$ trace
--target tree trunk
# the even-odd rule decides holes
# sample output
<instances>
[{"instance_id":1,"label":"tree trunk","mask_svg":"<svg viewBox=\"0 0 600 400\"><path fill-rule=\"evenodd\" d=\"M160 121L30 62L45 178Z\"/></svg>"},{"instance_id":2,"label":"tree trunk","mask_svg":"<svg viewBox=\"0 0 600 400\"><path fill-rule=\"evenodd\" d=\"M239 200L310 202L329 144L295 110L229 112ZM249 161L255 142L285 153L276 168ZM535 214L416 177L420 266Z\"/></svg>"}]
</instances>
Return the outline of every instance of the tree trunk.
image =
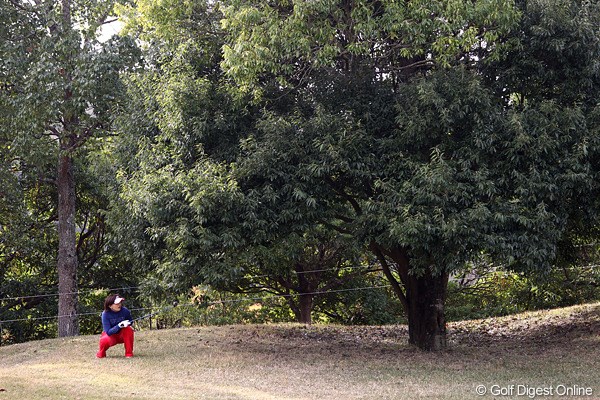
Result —
<instances>
[{"instance_id":1,"label":"tree trunk","mask_svg":"<svg viewBox=\"0 0 600 400\"><path fill-rule=\"evenodd\" d=\"M310 273L311 269L300 263L296 263L294 268L298 276L298 286L293 288L298 294L298 299L297 303L290 297L290 303L294 312L296 319L299 323L310 324L312 323L312 313L314 294L314 292L318 286L311 278ZM314 269L319 269L317 268L311 268Z\"/></svg>"},{"instance_id":2,"label":"tree trunk","mask_svg":"<svg viewBox=\"0 0 600 400\"><path fill-rule=\"evenodd\" d=\"M298 294L298 301L294 301L296 296L291 296L287 297L288 304L293 312L297 322L307 324L312 324L312 311L314 295L310 294L303 294L306 293L311 293L309 292L302 292Z\"/></svg>"},{"instance_id":3,"label":"tree trunk","mask_svg":"<svg viewBox=\"0 0 600 400\"><path fill-rule=\"evenodd\" d=\"M444 307L447 289L448 275L444 274L436 276L427 274L420 277L411 276L406 287L408 306L409 343L414 345L423 350L430 351L437 351L447 348L445 313Z\"/></svg>"},{"instance_id":4,"label":"tree trunk","mask_svg":"<svg viewBox=\"0 0 600 400\"><path fill-rule=\"evenodd\" d=\"M312 321L311 314L312 316L313 295L303 294L299 296L299 309L300 313L299 317L298 322L311 325Z\"/></svg>"},{"instance_id":5,"label":"tree trunk","mask_svg":"<svg viewBox=\"0 0 600 400\"><path fill-rule=\"evenodd\" d=\"M447 348L445 316L445 311L444 307L447 293L448 273L434 275L428 272L420 276L416 276L410 273L410 261L406 249L399 247L387 249L373 242L370 247L380 261L385 275L392 285L394 291L400 300L408 319L409 331L409 343L414 345L423 350L430 351L437 351ZM386 256L393 260L397 275L393 273L390 265L387 261Z\"/></svg>"},{"instance_id":6,"label":"tree trunk","mask_svg":"<svg viewBox=\"0 0 600 400\"><path fill-rule=\"evenodd\" d=\"M75 202L75 182L72 156L67 152L62 151L59 160L57 180L58 198L58 223L59 245L57 265L59 298L58 311L58 337L75 336L79 334L79 329L77 315L77 267L78 263L76 251Z\"/></svg>"}]
</instances>

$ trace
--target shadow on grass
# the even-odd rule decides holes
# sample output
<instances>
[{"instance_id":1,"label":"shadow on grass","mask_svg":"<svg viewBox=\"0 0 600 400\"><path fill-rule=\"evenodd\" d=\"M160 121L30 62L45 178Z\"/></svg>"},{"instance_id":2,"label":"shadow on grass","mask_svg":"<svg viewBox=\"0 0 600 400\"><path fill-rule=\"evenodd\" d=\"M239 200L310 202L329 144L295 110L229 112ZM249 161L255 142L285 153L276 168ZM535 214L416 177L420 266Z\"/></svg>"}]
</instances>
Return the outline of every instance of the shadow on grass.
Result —
<instances>
[{"instance_id":1,"label":"shadow on grass","mask_svg":"<svg viewBox=\"0 0 600 400\"><path fill-rule=\"evenodd\" d=\"M506 351L526 351L534 353L565 349L589 343L597 342L600 338L600 304L572 308L566 315L551 311L544 311L535 313L488 319L480 321L472 321L450 324L449 333L450 345L462 347L477 347L486 349L497 348Z\"/></svg>"},{"instance_id":2,"label":"shadow on grass","mask_svg":"<svg viewBox=\"0 0 600 400\"><path fill-rule=\"evenodd\" d=\"M483 320L452 323L448 325L448 349L445 353L449 356L464 352L471 352L474 356L481 355L503 353L518 356L553 352L557 354L570 354L587 351L590 346L598 347L600 343L600 303L591 305L569 308L564 311L543 311ZM227 342L225 347L231 350L259 354L275 359L302 357L331 357L337 359L348 357L360 357L364 359L410 357L428 354L408 344L408 329L405 325L382 326L310 326L298 325L265 327L258 325L237 328L232 340Z\"/></svg>"}]
</instances>

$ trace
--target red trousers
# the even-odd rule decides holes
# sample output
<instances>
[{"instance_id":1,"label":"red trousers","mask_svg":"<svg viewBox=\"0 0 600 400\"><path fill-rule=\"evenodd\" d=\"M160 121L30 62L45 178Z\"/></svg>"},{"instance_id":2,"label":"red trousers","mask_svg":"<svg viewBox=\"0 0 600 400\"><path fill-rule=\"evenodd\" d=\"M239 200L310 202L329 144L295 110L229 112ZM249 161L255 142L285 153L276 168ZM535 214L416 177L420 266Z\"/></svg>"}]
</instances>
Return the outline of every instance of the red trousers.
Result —
<instances>
[{"instance_id":1,"label":"red trousers","mask_svg":"<svg viewBox=\"0 0 600 400\"><path fill-rule=\"evenodd\" d=\"M96 356L100 358L106 357L106 350L111 347L121 343L123 343L125 348L125 357L133 357L134 330L130 327L126 327L121 329L118 333L108 336L106 332L102 332L99 343L99 350Z\"/></svg>"}]
</instances>

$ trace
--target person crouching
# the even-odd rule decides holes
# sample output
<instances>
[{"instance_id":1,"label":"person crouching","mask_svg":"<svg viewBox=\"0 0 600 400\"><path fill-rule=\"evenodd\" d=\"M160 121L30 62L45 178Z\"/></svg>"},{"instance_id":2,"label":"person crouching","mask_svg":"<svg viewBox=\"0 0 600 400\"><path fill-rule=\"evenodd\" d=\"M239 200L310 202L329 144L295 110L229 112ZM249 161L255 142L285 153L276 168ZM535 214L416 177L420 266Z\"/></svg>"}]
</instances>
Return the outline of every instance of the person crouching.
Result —
<instances>
[{"instance_id":1,"label":"person crouching","mask_svg":"<svg viewBox=\"0 0 600 400\"><path fill-rule=\"evenodd\" d=\"M131 312L122 304L125 299L116 294L111 294L105 300L101 319L103 331L100 338L99 345L99 350L96 355L97 359L106 357L106 352L109 348L123 342L125 350L125 357L129 358L133 357L134 330L130 325L132 320Z\"/></svg>"}]
</instances>

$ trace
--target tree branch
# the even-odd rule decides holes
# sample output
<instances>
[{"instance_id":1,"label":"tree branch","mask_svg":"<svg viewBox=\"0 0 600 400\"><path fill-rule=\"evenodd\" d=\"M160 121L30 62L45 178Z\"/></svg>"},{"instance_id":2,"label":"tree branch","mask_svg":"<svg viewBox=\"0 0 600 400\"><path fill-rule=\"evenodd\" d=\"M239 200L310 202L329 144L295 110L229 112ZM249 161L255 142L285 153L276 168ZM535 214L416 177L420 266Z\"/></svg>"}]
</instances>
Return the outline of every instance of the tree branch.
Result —
<instances>
[{"instance_id":1,"label":"tree branch","mask_svg":"<svg viewBox=\"0 0 600 400\"><path fill-rule=\"evenodd\" d=\"M369 246L378 259L382 267L384 274L388 280L391 284L394 292L400 300L406 315L408 315L409 307L408 301L404 292L402 288L402 283L397 281L393 275L391 271L388 263L382 251L380 246L374 242L371 242Z\"/></svg>"},{"instance_id":2,"label":"tree branch","mask_svg":"<svg viewBox=\"0 0 600 400\"><path fill-rule=\"evenodd\" d=\"M339 188L335 181L329 177L325 177L325 182L329 184L332 189L337 193L344 199L349 202L352 207L358 216L362 214L362 210L359 203L355 198L348 194L341 188Z\"/></svg>"}]
</instances>

